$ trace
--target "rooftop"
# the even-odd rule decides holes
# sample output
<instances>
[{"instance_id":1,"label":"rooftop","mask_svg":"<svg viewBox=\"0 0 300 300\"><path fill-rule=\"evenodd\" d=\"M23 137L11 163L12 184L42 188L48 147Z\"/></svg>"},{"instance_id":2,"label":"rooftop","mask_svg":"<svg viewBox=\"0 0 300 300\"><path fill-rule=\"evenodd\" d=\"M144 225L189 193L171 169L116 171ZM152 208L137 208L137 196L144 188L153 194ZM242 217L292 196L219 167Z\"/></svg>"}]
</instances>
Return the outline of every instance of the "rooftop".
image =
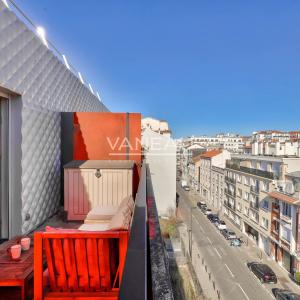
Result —
<instances>
[{"instance_id":1,"label":"rooftop","mask_svg":"<svg viewBox=\"0 0 300 300\"><path fill-rule=\"evenodd\" d=\"M222 153L222 151L217 149L212 150L208 151L201 155L201 158L211 158L221 153Z\"/></svg>"}]
</instances>

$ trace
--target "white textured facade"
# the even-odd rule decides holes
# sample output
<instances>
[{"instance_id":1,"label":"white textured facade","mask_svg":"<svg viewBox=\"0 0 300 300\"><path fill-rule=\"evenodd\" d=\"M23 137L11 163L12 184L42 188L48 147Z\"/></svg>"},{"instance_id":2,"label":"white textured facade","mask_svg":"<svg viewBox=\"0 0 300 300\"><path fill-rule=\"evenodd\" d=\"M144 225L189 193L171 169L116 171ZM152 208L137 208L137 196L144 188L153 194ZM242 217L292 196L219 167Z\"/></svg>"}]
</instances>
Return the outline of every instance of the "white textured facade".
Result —
<instances>
[{"instance_id":1,"label":"white textured facade","mask_svg":"<svg viewBox=\"0 0 300 300\"><path fill-rule=\"evenodd\" d=\"M148 128L143 131L142 138L142 145L145 149L144 156L150 170L152 184L158 212L159 216L169 216L175 213L176 205L176 144L174 140L167 136L161 135Z\"/></svg>"},{"instance_id":2,"label":"white textured facade","mask_svg":"<svg viewBox=\"0 0 300 300\"><path fill-rule=\"evenodd\" d=\"M8 228L2 226L1 230L3 238L7 235L11 236L22 233L26 233L32 230L57 210L61 199L60 185L61 163L61 119L60 112L67 111L107 111L105 107L98 99L41 41L32 31L28 29L22 21L0 1L0 88L8 93L9 119L9 150L12 156L8 158L11 163L9 170L9 187Z\"/></svg>"},{"instance_id":3,"label":"white textured facade","mask_svg":"<svg viewBox=\"0 0 300 300\"><path fill-rule=\"evenodd\" d=\"M142 119L142 129L144 130L147 128L152 130L153 131L169 137L171 137L171 130L170 130L168 122L164 120L160 120L148 117Z\"/></svg>"}]
</instances>

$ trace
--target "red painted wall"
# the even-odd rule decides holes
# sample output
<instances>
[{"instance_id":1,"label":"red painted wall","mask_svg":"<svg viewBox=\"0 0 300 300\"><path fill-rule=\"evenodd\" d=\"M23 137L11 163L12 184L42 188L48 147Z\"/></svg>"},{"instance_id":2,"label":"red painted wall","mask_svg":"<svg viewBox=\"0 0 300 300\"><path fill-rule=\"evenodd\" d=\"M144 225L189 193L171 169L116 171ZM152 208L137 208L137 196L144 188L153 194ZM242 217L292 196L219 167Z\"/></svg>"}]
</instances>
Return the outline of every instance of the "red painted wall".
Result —
<instances>
[{"instance_id":1,"label":"red painted wall","mask_svg":"<svg viewBox=\"0 0 300 300\"><path fill-rule=\"evenodd\" d=\"M73 160L125 160L127 159L136 161L136 170L134 173L134 189L136 193L139 178L141 159L141 113L111 113L89 112L74 112L73 123L74 130L73 137ZM128 127L126 125L128 119ZM128 137L126 137L126 133L128 133Z\"/></svg>"}]
</instances>

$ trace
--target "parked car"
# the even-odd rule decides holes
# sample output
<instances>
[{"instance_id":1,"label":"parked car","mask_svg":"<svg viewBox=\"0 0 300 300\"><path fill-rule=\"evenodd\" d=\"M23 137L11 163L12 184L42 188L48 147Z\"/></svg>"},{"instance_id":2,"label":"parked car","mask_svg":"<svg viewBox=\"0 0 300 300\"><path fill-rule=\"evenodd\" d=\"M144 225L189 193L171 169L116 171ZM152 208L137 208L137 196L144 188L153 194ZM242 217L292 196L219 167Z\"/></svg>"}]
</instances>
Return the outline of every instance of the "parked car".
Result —
<instances>
[{"instance_id":1,"label":"parked car","mask_svg":"<svg viewBox=\"0 0 300 300\"><path fill-rule=\"evenodd\" d=\"M217 215L212 213L207 216L207 217L210 221L214 218L218 216Z\"/></svg>"},{"instance_id":2,"label":"parked car","mask_svg":"<svg viewBox=\"0 0 300 300\"><path fill-rule=\"evenodd\" d=\"M201 201L197 202L198 209L199 207L201 210L201 207L206 206L206 203L202 201Z\"/></svg>"},{"instance_id":3,"label":"parked car","mask_svg":"<svg viewBox=\"0 0 300 300\"><path fill-rule=\"evenodd\" d=\"M237 238L235 233L232 231L226 229L222 229L224 230L221 230L222 235L228 240L230 239L234 239Z\"/></svg>"},{"instance_id":4,"label":"parked car","mask_svg":"<svg viewBox=\"0 0 300 300\"><path fill-rule=\"evenodd\" d=\"M207 215L208 215L212 214L212 210L208 208L206 208L204 214Z\"/></svg>"},{"instance_id":5,"label":"parked car","mask_svg":"<svg viewBox=\"0 0 300 300\"><path fill-rule=\"evenodd\" d=\"M278 300L300 300L300 295L292 292L291 291L282 289L274 288L272 290L274 297Z\"/></svg>"},{"instance_id":6,"label":"parked car","mask_svg":"<svg viewBox=\"0 0 300 300\"><path fill-rule=\"evenodd\" d=\"M231 246L240 247L242 243L242 241L238 238L234 238L236 239L231 239L230 244Z\"/></svg>"},{"instance_id":7,"label":"parked car","mask_svg":"<svg viewBox=\"0 0 300 300\"><path fill-rule=\"evenodd\" d=\"M208 209L206 205L205 206L201 206L201 210L204 214L207 209Z\"/></svg>"},{"instance_id":8,"label":"parked car","mask_svg":"<svg viewBox=\"0 0 300 300\"><path fill-rule=\"evenodd\" d=\"M262 282L260 283L277 283L277 278L275 274L271 268L267 265L262 263L256 262L249 262L251 263L247 263L248 268L252 271L257 278Z\"/></svg>"},{"instance_id":9,"label":"parked car","mask_svg":"<svg viewBox=\"0 0 300 300\"><path fill-rule=\"evenodd\" d=\"M210 221L214 224L218 224L220 220L218 216L214 218Z\"/></svg>"},{"instance_id":10,"label":"parked car","mask_svg":"<svg viewBox=\"0 0 300 300\"><path fill-rule=\"evenodd\" d=\"M219 230L227 229L226 223L222 220L220 220L217 226Z\"/></svg>"}]
</instances>

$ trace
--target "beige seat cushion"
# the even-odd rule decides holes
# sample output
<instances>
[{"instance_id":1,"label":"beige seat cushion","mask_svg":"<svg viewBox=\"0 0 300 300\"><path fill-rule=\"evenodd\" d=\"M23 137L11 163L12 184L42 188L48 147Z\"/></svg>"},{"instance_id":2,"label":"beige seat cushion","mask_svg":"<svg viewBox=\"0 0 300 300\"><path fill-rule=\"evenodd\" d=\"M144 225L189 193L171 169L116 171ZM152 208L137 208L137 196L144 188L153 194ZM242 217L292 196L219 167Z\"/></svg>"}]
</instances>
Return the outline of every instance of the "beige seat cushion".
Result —
<instances>
[{"instance_id":1,"label":"beige seat cushion","mask_svg":"<svg viewBox=\"0 0 300 300\"><path fill-rule=\"evenodd\" d=\"M112 218L109 224L109 229L112 230L128 230L129 228L132 213L127 206L125 206L118 210L118 211Z\"/></svg>"},{"instance_id":2,"label":"beige seat cushion","mask_svg":"<svg viewBox=\"0 0 300 300\"><path fill-rule=\"evenodd\" d=\"M94 207L88 214L87 213L86 220L109 220L111 219L113 215L115 215L118 209L118 207L114 206L109 206L105 207L97 206L98 207Z\"/></svg>"},{"instance_id":3,"label":"beige seat cushion","mask_svg":"<svg viewBox=\"0 0 300 300\"><path fill-rule=\"evenodd\" d=\"M123 208L121 207L126 206L130 209L131 213L133 211L134 203L133 197L130 195L131 196L126 196L121 202L119 206L119 208Z\"/></svg>"},{"instance_id":4,"label":"beige seat cushion","mask_svg":"<svg viewBox=\"0 0 300 300\"><path fill-rule=\"evenodd\" d=\"M78 229L84 231L105 231L109 230L109 223L97 223L93 224L85 224L81 225Z\"/></svg>"}]
</instances>

